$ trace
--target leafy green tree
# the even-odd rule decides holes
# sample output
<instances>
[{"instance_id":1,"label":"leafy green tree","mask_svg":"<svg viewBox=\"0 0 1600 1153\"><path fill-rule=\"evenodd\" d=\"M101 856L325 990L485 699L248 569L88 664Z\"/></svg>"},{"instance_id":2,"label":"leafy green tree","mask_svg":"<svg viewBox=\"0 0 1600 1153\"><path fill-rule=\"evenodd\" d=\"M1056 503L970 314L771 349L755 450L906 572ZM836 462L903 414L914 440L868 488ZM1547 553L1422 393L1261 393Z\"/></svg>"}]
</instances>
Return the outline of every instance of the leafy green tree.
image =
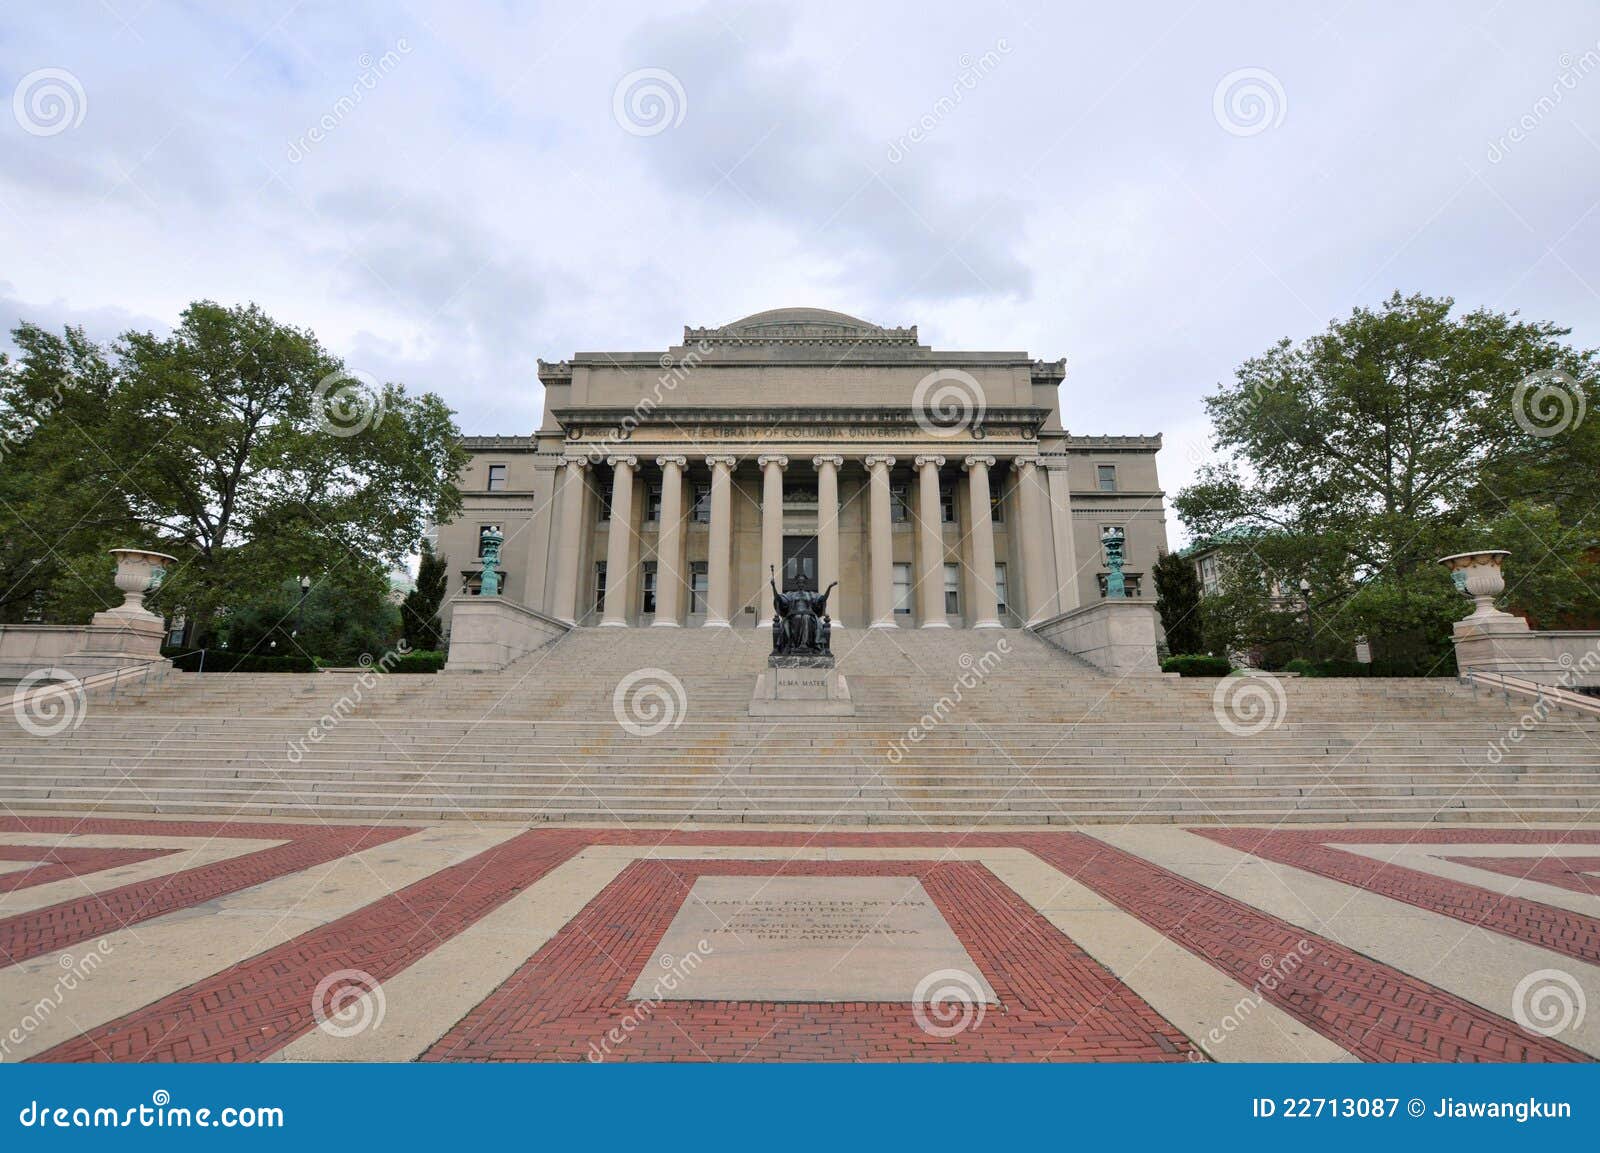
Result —
<instances>
[{"instance_id":1,"label":"leafy green tree","mask_svg":"<svg viewBox=\"0 0 1600 1153\"><path fill-rule=\"evenodd\" d=\"M161 591L161 604L181 608L197 625L200 644L222 608L268 599L283 582L305 573L321 581L348 571L383 573L407 554L428 521L449 520L460 508L453 480L466 459L449 409L436 395L409 396L399 384L380 385L350 372L308 332L272 320L254 305L228 308L203 300L188 307L171 335L128 332L108 350L97 347L75 329L59 337L25 323L13 335L21 351L19 388L29 399L56 398L33 433L37 468L17 487L24 503L0 529L0 571L14 570L76 534L95 537L82 556L109 543L155 546L179 558ZM74 568L75 546L48 577L52 589Z\"/></svg>"},{"instance_id":2,"label":"leafy green tree","mask_svg":"<svg viewBox=\"0 0 1600 1153\"><path fill-rule=\"evenodd\" d=\"M1230 586L1236 600L1258 602L1217 631L1269 629L1275 611L1247 588L1263 572L1284 591L1309 583L1311 627L1304 649L1332 643L1347 655L1355 636L1363 635L1398 663L1403 649L1419 667L1449 663L1448 623L1468 611L1435 558L1473 547L1519 541L1507 572L1511 605L1573 619L1600 614L1600 538L1591 478L1600 472L1600 421L1543 420L1530 379L1556 380L1574 415L1597 408L1596 351L1570 348L1567 329L1482 309L1456 316L1451 299L1394 295L1376 310L1362 308L1298 345L1286 340L1247 362L1206 403L1225 462L1207 468L1174 502L1179 515L1201 539L1243 528L1229 551L1240 554ZM1245 641L1272 640L1266 631Z\"/></svg>"},{"instance_id":3,"label":"leafy green tree","mask_svg":"<svg viewBox=\"0 0 1600 1153\"><path fill-rule=\"evenodd\" d=\"M443 648L441 622L438 613L446 592L448 576L448 559L436 553L428 540L423 538L416 587L406 596L400 607L404 637L412 651L438 650Z\"/></svg>"},{"instance_id":4,"label":"leafy green tree","mask_svg":"<svg viewBox=\"0 0 1600 1153\"><path fill-rule=\"evenodd\" d=\"M1199 579L1190 560L1175 553L1169 553L1158 560L1151 568L1157 596L1157 608L1165 633L1169 651L1174 654L1197 654L1205 651L1201 617L1201 592Z\"/></svg>"}]
</instances>

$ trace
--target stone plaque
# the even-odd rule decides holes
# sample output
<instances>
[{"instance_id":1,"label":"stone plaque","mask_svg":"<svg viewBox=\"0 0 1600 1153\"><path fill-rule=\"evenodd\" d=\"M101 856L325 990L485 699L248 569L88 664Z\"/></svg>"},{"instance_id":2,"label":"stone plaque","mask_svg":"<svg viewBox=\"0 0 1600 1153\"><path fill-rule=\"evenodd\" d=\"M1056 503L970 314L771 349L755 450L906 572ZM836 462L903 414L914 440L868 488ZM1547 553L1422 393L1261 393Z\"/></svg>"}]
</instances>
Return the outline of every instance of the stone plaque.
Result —
<instances>
[{"instance_id":1,"label":"stone plaque","mask_svg":"<svg viewBox=\"0 0 1600 1153\"><path fill-rule=\"evenodd\" d=\"M698 879L630 992L630 999L789 1001L867 1001L912 1002L922 981L937 970L958 970L972 976L971 987L989 1004L996 996L918 879L911 877L765 877L709 876ZM670 972L676 988L664 989L662 977Z\"/></svg>"}]
</instances>

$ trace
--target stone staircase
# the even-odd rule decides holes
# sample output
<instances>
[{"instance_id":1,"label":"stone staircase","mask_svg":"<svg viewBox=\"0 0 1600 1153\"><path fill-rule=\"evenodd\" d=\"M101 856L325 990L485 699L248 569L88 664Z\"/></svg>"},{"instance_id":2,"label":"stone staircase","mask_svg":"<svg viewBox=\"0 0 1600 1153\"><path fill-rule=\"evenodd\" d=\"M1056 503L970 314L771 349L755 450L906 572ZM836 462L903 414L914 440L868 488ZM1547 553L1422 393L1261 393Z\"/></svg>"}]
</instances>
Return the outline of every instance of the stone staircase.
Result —
<instances>
[{"instance_id":1,"label":"stone staircase","mask_svg":"<svg viewBox=\"0 0 1600 1153\"><path fill-rule=\"evenodd\" d=\"M1600 721L1556 712L1511 742L1528 704L1472 692L1450 680L1225 680L1190 679L1113 680L1023 631L841 630L833 645L859 708L856 718L803 723L750 720L744 710L770 644L765 630L580 629L500 673L384 677L352 671L298 675L172 674L162 684L88 701L77 729L41 738L0 716L0 810L417 820L447 818L652 823L751 821L832 824L964 825L1123 822L1586 820L1600 812Z\"/></svg>"}]
</instances>

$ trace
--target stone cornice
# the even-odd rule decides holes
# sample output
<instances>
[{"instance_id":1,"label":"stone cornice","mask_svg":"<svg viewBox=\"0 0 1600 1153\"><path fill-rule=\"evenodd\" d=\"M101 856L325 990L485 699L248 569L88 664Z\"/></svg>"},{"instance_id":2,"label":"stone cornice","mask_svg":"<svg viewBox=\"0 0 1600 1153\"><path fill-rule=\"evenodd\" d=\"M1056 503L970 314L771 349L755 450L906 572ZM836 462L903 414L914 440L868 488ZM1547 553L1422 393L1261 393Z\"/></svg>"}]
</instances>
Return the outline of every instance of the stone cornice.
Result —
<instances>
[{"instance_id":1,"label":"stone cornice","mask_svg":"<svg viewBox=\"0 0 1600 1153\"><path fill-rule=\"evenodd\" d=\"M610 407L554 409L551 414L572 442L582 440L586 433L596 432L611 440L626 440L634 428L671 428L693 437L697 428L742 432L754 426L767 435L777 432L792 433L798 440L806 435L806 426L814 426L810 435L826 437L826 429L846 427L901 431L910 436L926 435L916 410L909 406L832 406L752 407L673 406L643 412L636 408ZM1039 406L989 407L970 431L973 438L980 440L991 433L1010 434L1030 441L1037 438L1051 411Z\"/></svg>"},{"instance_id":2,"label":"stone cornice","mask_svg":"<svg viewBox=\"0 0 1600 1153\"><path fill-rule=\"evenodd\" d=\"M1130 435L1126 436L1104 435L1067 435L1062 438L1062 447L1069 451L1081 452L1088 451L1112 451L1157 452L1162 446L1162 433L1151 435Z\"/></svg>"}]
</instances>

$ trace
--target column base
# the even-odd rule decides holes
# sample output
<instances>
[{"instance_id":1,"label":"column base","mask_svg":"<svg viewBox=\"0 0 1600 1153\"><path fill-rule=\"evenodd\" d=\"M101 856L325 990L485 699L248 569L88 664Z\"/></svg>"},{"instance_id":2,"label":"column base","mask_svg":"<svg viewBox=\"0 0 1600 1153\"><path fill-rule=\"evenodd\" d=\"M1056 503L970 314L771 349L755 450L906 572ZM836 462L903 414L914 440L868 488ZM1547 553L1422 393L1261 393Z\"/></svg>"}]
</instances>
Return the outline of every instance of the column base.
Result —
<instances>
[{"instance_id":1,"label":"column base","mask_svg":"<svg viewBox=\"0 0 1600 1153\"><path fill-rule=\"evenodd\" d=\"M629 627L626 621L620 620L605 619L601 621L598 627L604 628L621 627Z\"/></svg>"},{"instance_id":2,"label":"column base","mask_svg":"<svg viewBox=\"0 0 1600 1153\"><path fill-rule=\"evenodd\" d=\"M924 629L947 629L951 627L948 621L931 621L923 623L920 627Z\"/></svg>"},{"instance_id":3,"label":"column base","mask_svg":"<svg viewBox=\"0 0 1600 1153\"><path fill-rule=\"evenodd\" d=\"M869 627L873 629L897 629L901 626L892 621L876 621Z\"/></svg>"},{"instance_id":4,"label":"column base","mask_svg":"<svg viewBox=\"0 0 1600 1153\"><path fill-rule=\"evenodd\" d=\"M679 623L675 620L656 620L652 622L651 628L676 628L680 627Z\"/></svg>"},{"instance_id":5,"label":"column base","mask_svg":"<svg viewBox=\"0 0 1600 1153\"><path fill-rule=\"evenodd\" d=\"M1005 627L996 619L990 619L977 622L972 626L975 629L1001 629Z\"/></svg>"},{"instance_id":6,"label":"column base","mask_svg":"<svg viewBox=\"0 0 1600 1153\"><path fill-rule=\"evenodd\" d=\"M726 620L713 620L709 619L704 622L702 627L707 628L731 628L732 626L730 622Z\"/></svg>"}]
</instances>

